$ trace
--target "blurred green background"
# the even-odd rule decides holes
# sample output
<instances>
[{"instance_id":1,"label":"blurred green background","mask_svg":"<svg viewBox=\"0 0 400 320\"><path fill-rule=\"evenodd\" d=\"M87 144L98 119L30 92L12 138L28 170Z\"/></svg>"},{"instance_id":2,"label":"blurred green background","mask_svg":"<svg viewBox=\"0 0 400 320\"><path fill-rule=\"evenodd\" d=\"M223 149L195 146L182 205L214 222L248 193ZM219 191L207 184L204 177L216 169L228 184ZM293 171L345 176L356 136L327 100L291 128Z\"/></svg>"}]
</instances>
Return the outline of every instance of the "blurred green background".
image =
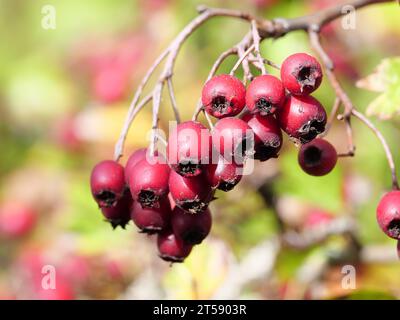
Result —
<instances>
[{"instance_id":1,"label":"blurred green background","mask_svg":"<svg viewBox=\"0 0 400 320\"><path fill-rule=\"evenodd\" d=\"M367 128L353 120L357 150L355 159L341 159L332 174L321 178L307 176L297 165L297 148L286 139L280 158L256 165L256 172L228 194L217 193L218 199L211 206L214 222L210 237L195 249L184 264L170 266L158 258L154 239L139 234L131 223L126 230L113 230L104 221L91 195L88 182L91 169L96 162L113 157L113 149L136 86L152 62L174 37L196 14L196 6L200 4L246 10L265 18L294 17L316 11L336 1L310 0L139 0L53 1L0 0L0 143L1 147L0 166L0 224L27 225L21 234L0 237L0 299L40 298L32 283L41 275L43 265L55 265L59 281L58 292L49 298L96 299L135 299L140 298L207 299L216 297L270 299L400 298L400 279L395 244L380 231L375 219L375 209L380 197L390 186L390 175L381 145ZM372 73L382 59L400 55L398 40L400 31L398 6L394 3L370 7L358 13L356 30L343 30L338 21L323 30L323 42L336 64L338 76L357 107L363 112L378 94L355 88L355 81ZM177 60L174 82L179 108L185 120L191 117L209 70L220 53L238 42L249 28L246 23L229 18L215 18L204 25L185 44ZM290 230L305 231L310 217L350 216L357 221L356 240L348 235L336 235L303 250L287 248L276 249L274 240L279 234L276 211ZM301 32L294 32L280 39L263 41L262 55L279 64L292 52L311 52L306 35ZM151 109L150 105L136 119L128 138L125 155L147 144L146 135L151 126ZM398 118L387 121L373 120L386 136L394 153L396 164L400 163ZM345 132L341 122L337 121L327 137L341 153L346 151ZM342 267L348 264L355 265L357 274L355 290L342 287ZM325 80L315 95L329 111L334 101L334 94ZM47 4L56 10L56 29L44 29L42 23L48 11ZM166 127L174 115L166 102L161 109L161 125ZM12 206L25 206L26 216L7 216L6 209ZM229 72L236 60L232 56L221 67L220 72Z\"/></svg>"}]
</instances>

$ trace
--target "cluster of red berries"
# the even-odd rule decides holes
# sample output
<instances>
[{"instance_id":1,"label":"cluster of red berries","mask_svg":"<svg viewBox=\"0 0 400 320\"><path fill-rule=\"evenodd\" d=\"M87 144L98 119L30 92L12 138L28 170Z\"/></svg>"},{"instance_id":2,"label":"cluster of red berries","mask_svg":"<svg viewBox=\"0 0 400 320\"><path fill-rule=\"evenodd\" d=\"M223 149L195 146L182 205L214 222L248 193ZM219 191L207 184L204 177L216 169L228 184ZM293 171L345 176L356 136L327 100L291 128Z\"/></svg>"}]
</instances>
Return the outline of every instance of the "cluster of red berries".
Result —
<instances>
[{"instance_id":1,"label":"cluster of red berries","mask_svg":"<svg viewBox=\"0 0 400 320\"><path fill-rule=\"evenodd\" d=\"M151 153L146 149L137 150L129 158L125 167L114 161L103 161L94 167L91 178L92 193L103 214L113 227L126 225L131 219L142 233L157 234L159 255L165 261L182 262L190 253L193 246L201 243L210 232L212 220L208 207L217 189L224 191L231 191L242 178L245 161L250 158L262 161L277 157L282 145L282 129L293 140L301 145L298 158L301 168L310 175L321 176L330 172L337 163L337 152L329 142L315 137L325 130L327 114L319 101L310 95L318 88L322 80L321 66L315 58L302 52L290 56L282 63L281 80L271 75L259 75L246 88L240 80L230 75L213 76L202 89L202 105L208 114L218 119L211 132L198 121L181 122L170 133L165 157L158 152ZM392 237L400 238L400 223L398 209L395 220L381 219L380 223ZM380 206L379 212L390 211L393 207Z\"/></svg>"}]
</instances>

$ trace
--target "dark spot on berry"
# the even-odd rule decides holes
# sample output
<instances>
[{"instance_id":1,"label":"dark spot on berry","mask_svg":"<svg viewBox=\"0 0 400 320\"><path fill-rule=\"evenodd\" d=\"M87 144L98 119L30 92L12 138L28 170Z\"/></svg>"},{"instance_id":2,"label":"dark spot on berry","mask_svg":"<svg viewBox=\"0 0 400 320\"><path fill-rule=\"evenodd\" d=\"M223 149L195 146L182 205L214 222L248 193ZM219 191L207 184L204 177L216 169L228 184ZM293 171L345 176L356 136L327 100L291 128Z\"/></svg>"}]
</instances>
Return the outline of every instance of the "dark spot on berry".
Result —
<instances>
[{"instance_id":1,"label":"dark spot on berry","mask_svg":"<svg viewBox=\"0 0 400 320\"><path fill-rule=\"evenodd\" d=\"M325 129L325 123L316 119L313 119L304 124L299 130L299 139L302 144L309 142L315 138L318 134L322 133Z\"/></svg>"},{"instance_id":2,"label":"dark spot on berry","mask_svg":"<svg viewBox=\"0 0 400 320\"><path fill-rule=\"evenodd\" d=\"M116 196L114 192L103 190L95 195L97 200L98 200L106 204L107 207L112 206L115 204L116 200Z\"/></svg>"},{"instance_id":3,"label":"dark spot on berry","mask_svg":"<svg viewBox=\"0 0 400 320\"><path fill-rule=\"evenodd\" d=\"M218 112L222 114L224 114L226 113L228 108L230 105L225 96L217 96L212 99L212 106L213 110Z\"/></svg>"},{"instance_id":4,"label":"dark spot on berry","mask_svg":"<svg viewBox=\"0 0 400 320\"><path fill-rule=\"evenodd\" d=\"M205 237L206 235L201 232L189 230L182 235L182 240L187 244L193 245L200 244Z\"/></svg>"},{"instance_id":5,"label":"dark spot on berry","mask_svg":"<svg viewBox=\"0 0 400 320\"><path fill-rule=\"evenodd\" d=\"M178 165L178 172L183 175L188 174L195 174L198 170L200 168L200 164L194 162L194 161L189 160L187 161L181 161Z\"/></svg>"},{"instance_id":6,"label":"dark spot on berry","mask_svg":"<svg viewBox=\"0 0 400 320\"><path fill-rule=\"evenodd\" d=\"M400 219L394 219L389 223L388 228L388 232L391 237L399 239L400 237Z\"/></svg>"},{"instance_id":7,"label":"dark spot on berry","mask_svg":"<svg viewBox=\"0 0 400 320\"><path fill-rule=\"evenodd\" d=\"M307 66L302 66L298 71L296 76L295 74L297 81L301 84L302 90L306 86L314 87L316 82L316 79L314 74L315 72L315 68Z\"/></svg>"},{"instance_id":8,"label":"dark spot on berry","mask_svg":"<svg viewBox=\"0 0 400 320\"><path fill-rule=\"evenodd\" d=\"M143 208L148 207L154 207L154 206L159 199L159 197L151 190L141 190L138 196L138 199Z\"/></svg>"},{"instance_id":9,"label":"dark spot on berry","mask_svg":"<svg viewBox=\"0 0 400 320\"><path fill-rule=\"evenodd\" d=\"M219 189L226 192L230 191L235 187L237 183L234 181L221 181L218 186L218 190Z\"/></svg>"},{"instance_id":10,"label":"dark spot on berry","mask_svg":"<svg viewBox=\"0 0 400 320\"><path fill-rule=\"evenodd\" d=\"M145 234L152 235L160 232L161 230L162 232L162 228L160 227L150 226L148 226L139 230L139 233L143 233Z\"/></svg>"},{"instance_id":11,"label":"dark spot on berry","mask_svg":"<svg viewBox=\"0 0 400 320\"><path fill-rule=\"evenodd\" d=\"M254 159L258 160L262 162L267 160L271 158L276 158L277 156L277 149L279 148L280 144L279 142L278 145L267 145L263 144L258 146L256 146L255 150Z\"/></svg>"},{"instance_id":12,"label":"dark spot on berry","mask_svg":"<svg viewBox=\"0 0 400 320\"><path fill-rule=\"evenodd\" d=\"M270 101L266 100L265 98L261 98L255 103L255 107L264 114L270 114L273 106Z\"/></svg>"},{"instance_id":13,"label":"dark spot on berry","mask_svg":"<svg viewBox=\"0 0 400 320\"><path fill-rule=\"evenodd\" d=\"M207 204L198 200L185 200L187 201L183 201L179 204L176 204L184 210L193 214L196 214L202 212L207 208Z\"/></svg>"},{"instance_id":14,"label":"dark spot on berry","mask_svg":"<svg viewBox=\"0 0 400 320\"><path fill-rule=\"evenodd\" d=\"M306 165L312 167L310 166L315 166L320 164L321 158L322 153L320 149L314 146L309 146L304 152L304 157Z\"/></svg>"},{"instance_id":15,"label":"dark spot on berry","mask_svg":"<svg viewBox=\"0 0 400 320\"><path fill-rule=\"evenodd\" d=\"M184 260L184 258L178 257L173 256L165 254L159 254L159 257L165 261L173 263L182 263Z\"/></svg>"}]
</instances>

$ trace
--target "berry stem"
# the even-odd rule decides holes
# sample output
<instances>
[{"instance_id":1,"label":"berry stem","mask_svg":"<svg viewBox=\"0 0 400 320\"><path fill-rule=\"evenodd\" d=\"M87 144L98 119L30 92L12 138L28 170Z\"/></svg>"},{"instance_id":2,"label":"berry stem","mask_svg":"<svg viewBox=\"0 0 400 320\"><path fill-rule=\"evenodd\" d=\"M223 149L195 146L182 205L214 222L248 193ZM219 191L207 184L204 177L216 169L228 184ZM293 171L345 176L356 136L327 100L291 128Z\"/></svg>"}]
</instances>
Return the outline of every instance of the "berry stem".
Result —
<instances>
[{"instance_id":1,"label":"berry stem","mask_svg":"<svg viewBox=\"0 0 400 320\"><path fill-rule=\"evenodd\" d=\"M260 48L260 43L261 39L259 34L258 31L257 24L255 20L252 20L251 23L251 27L253 40L254 46L254 53L257 59L260 63L261 72L263 75L267 74L265 66L263 62L263 59L261 55Z\"/></svg>"},{"instance_id":2,"label":"berry stem","mask_svg":"<svg viewBox=\"0 0 400 320\"><path fill-rule=\"evenodd\" d=\"M172 108L174 112L175 118L178 124L179 123L181 122L181 119L178 107L177 106L176 98L174 92L172 80L170 77L167 80L167 82L168 90L171 102Z\"/></svg>"},{"instance_id":3,"label":"berry stem","mask_svg":"<svg viewBox=\"0 0 400 320\"><path fill-rule=\"evenodd\" d=\"M352 113L352 114L370 128L380 141L384 149L387 159L391 173L392 179L392 189L395 190L399 190L399 185L396 172L396 169L392 153L391 152L386 140L383 135L366 116L354 109L353 108Z\"/></svg>"},{"instance_id":4,"label":"berry stem","mask_svg":"<svg viewBox=\"0 0 400 320\"><path fill-rule=\"evenodd\" d=\"M241 65L245 62L244 61L251 52L255 49L255 45L253 44L252 44L247 48L246 52L245 50L242 54L239 53L240 58L238 60L232 69L230 73L230 75L232 75L233 77L234 74L240 66ZM239 51L239 52L244 49L238 49ZM249 73L245 71L245 75L247 73ZM243 68L245 68L244 66L243 64ZM248 78L247 75L246 77Z\"/></svg>"}]
</instances>

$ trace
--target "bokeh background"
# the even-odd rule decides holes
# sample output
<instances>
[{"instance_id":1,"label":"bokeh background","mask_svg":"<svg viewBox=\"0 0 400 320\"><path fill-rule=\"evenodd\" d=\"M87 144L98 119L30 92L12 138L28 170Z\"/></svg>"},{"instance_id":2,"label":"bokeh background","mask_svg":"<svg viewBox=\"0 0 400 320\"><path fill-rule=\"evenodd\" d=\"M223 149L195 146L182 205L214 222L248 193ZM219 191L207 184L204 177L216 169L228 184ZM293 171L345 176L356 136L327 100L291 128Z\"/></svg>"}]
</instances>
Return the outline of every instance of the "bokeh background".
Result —
<instances>
[{"instance_id":1,"label":"bokeh background","mask_svg":"<svg viewBox=\"0 0 400 320\"><path fill-rule=\"evenodd\" d=\"M400 298L400 279L395 244L380 231L375 220L375 209L380 197L390 186L390 175L381 145L367 128L353 120L357 148L355 159L341 159L332 173L322 178L309 177L297 166L297 148L286 139L280 158L256 166L256 173L248 177L231 193L217 193L219 200L211 204L214 221L211 235L195 249L185 263L171 266L158 258L154 239L138 233L132 223L125 230L112 228L104 221L90 193L88 177L95 162L113 157L113 149L136 86L152 62L174 37L195 15L198 4L247 10L265 18L298 16L316 11L337 1L309 0L142 0L52 1L0 0L0 224L0 298L7 299L184 299L235 298L280 299L383 298ZM400 55L399 39L400 31L398 7L394 3L371 7L357 13L357 29L344 31L337 22L323 30L324 44L336 63L338 75L356 105L363 111L378 94L355 88L355 81L370 74L383 58ZM247 31L248 24L229 18L216 18L206 24L188 40L178 58L174 81L179 108L184 119L191 117L209 70L220 53L238 42ZM342 217L355 219L355 231L329 236L316 243L296 248L286 246L278 248L277 239L283 228L291 232L306 233ZM262 54L278 64L291 53L302 51L311 52L305 34L296 32L277 40L267 40L262 45ZM151 109L149 105L135 121L127 141L125 155L147 144L147 132L151 125ZM400 136L396 118L380 122L376 117L372 119L384 133L394 153L396 163L400 164L399 140ZM57 271L57 290L43 293L37 286L44 265L53 265ZM346 151L345 130L337 120L327 138L342 152ZM47 30L42 27L43 5L53 5L56 10L56 28ZM315 95L330 111L335 95L325 80ZM342 285L344 265L354 266L356 273L355 290ZM167 102L161 108L161 125L166 127L173 114ZM236 61L232 56L219 71L228 72Z\"/></svg>"}]
</instances>

